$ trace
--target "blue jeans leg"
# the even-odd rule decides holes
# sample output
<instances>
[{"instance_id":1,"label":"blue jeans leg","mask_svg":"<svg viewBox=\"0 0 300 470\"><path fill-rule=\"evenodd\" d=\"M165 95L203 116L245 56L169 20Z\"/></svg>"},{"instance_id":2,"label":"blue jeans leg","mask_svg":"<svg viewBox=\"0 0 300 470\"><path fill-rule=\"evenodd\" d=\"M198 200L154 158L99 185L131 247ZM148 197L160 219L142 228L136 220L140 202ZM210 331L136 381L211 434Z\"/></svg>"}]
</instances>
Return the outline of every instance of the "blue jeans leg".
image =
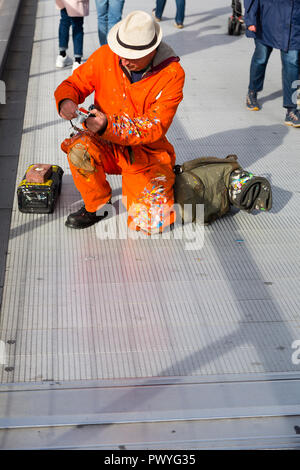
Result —
<instances>
[{"instance_id":1,"label":"blue jeans leg","mask_svg":"<svg viewBox=\"0 0 300 470\"><path fill-rule=\"evenodd\" d=\"M101 46L107 43L107 34L111 28L116 23L121 20L125 0L95 0L98 22L98 32L99 42Z\"/></svg>"},{"instance_id":2,"label":"blue jeans leg","mask_svg":"<svg viewBox=\"0 0 300 470\"><path fill-rule=\"evenodd\" d=\"M185 0L176 0L176 13L175 22L178 24L183 24L185 15Z\"/></svg>"},{"instance_id":3,"label":"blue jeans leg","mask_svg":"<svg viewBox=\"0 0 300 470\"><path fill-rule=\"evenodd\" d=\"M125 0L109 0L108 19L108 33L112 27L118 22L121 20Z\"/></svg>"},{"instance_id":4,"label":"blue jeans leg","mask_svg":"<svg viewBox=\"0 0 300 470\"><path fill-rule=\"evenodd\" d=\"M167 0L157 0L156 3L155 16L159 19L163 18L162 17L163 12L165 7L166 1Z\"/></svg>"},{"instance_id":5,"label":"blue jeans leg","mask_svg":"<svg viewBox=\"0 0 300 470\"><path fill-rule=\"evenodd\" d=\"M106 38L107 34L108 22L108 0L95 0L98 22L98 33L99 41L100 45L103 45L107 43Z\"/></svg>"},{"instance_id":6,"label":"blue jeans leg","mask_svg":"<svg viewBox=\"0 0 300 470\"><path fill-rule=\"evenodd\" d=\"M295 92L296 88L292 88L294 82L299 81L299 51L291 50L287 52L281 51L282 71L283 100L283 107L288 108L292 108L296 109L297 107L296 98L293 103L293 96Z\"/></svg>"},{"instance_id":7,"label":"blue jeans leg","mask_svg":"<svg viewBox=\"0 0 300 470\"><path fill-rule=\"evenodd\" d=\"M60 12L61 17L59 27L59 51L65 51L68 49L69 39L69 34L70 26L72 26L72 33L74 53L74 57L82 57L83 53L83 17L69 17L66 9L62 9Z\"/></svg>"},{"instance_id":8,"label":"blue jeans leg","mask_svg":"<svg viewBox=\"0 0 300 470\"><path fill-rule=\"evenodd\" d=\"M67 13L66 9L62 9L61 11L60 9L60 15L59 32L58 30L59 36L59 50L61 51L66 50L68 49L69 37L69 31L71 24L71 20Z\"/></svg>"},{"instance_id":9,"label":"blue jeans leg","mask_svg":"<svg viewBox=\"0 0 300 470\"><path fill-rule=\"evenodd\" d=\"M259 41L260 40L255 39L255 49L254 53L252 57L250 69L250 75L249 90L260 92L263 88L264 80L265 76L266 68L269 58L273 48L265 45Z\"/></svg>"},{"instance_id":10,"label":"blue jeans leg","mask_svg":"<svg viewBox=\"0 0 300 470\"><path fill-rule=\"evenodd\" d=\"M83 24L84 18L82 17L71 17L72 31L73 42L74 52L74 57L82 57L83 53Z\"/></svg>"},{"instance_id":11,"label":"blue jeans leg","mask_svg":"<svg viewBox=\"0 0 300 470\"><path fill-rule=\"evenodd\" d=\"M176 15L175 20L177 24L183 24L185 15L185 0L176 0ZM166 0L157 0L156 3L155 16L160 19L162 18L162 15L166 4Z\"/></svg>"}]
</instances>

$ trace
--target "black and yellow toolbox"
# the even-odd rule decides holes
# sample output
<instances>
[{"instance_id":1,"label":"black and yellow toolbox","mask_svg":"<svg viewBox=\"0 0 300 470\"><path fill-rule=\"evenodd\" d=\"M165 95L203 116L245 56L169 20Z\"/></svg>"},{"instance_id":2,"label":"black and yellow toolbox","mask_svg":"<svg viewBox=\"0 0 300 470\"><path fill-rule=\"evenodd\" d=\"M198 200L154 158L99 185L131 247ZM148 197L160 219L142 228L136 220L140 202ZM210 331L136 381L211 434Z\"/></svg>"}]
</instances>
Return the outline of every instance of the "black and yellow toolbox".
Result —
<instances>
[{"instance_id":1,"label":"black and yellow toolbox","mask_svg":"<svg viewBox=\"0 0 300 470\"><path fill-rule=\"evenodd\" d=\"M61 191L63 171L58 165L38 164L31 164L28 168L22 180L17 189L18 207L21 212L26 213L38 213L40 214L53 213L56 203Z\"/></svg>"}]
</instances>

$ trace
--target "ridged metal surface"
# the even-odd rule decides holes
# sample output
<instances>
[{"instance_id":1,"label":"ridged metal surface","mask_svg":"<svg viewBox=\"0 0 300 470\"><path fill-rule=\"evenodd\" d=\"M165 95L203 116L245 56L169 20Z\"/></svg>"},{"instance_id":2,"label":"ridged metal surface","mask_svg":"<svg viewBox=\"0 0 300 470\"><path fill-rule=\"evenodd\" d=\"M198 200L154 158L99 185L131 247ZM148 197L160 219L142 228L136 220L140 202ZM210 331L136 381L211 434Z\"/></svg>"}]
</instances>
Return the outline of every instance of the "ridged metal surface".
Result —
<instances>
[{"instance_id":1,"label":"ridged metal surface","mask_svg":"<svg viewBox=\"0 0 300 470\"><path fill-rule=\"evenodd\" d=\"M238 381L226 376L225 380L212 383L203 376L199 379L188 380L181 377L146 379L67 382L62 383L56 382L33 384L20 384L2 386L0 394L0 444L1 449L57 449L61 448L86 449L169 449L246 448L250 449L269 448L300 448L299 427L299 380L287 373L285 378L272 373L272 379L261 374L253 374L250 382L246 377L240 376Z\"/></svg>"},{"instance_id":2,"label":"ridged metal surface","mask_svg":"<svg viewBox=\"0 0 300 470\"><path fill-rule=\"evenodd\" d=\"M1 384L54 380L60 381L209 375L214 382L220 374L239 374L299 372L300 366L292 363L292 342L300 338L299 235L300 224L299 159L299 131L283 126L284 113L281 103L280 59L276 50L271 57L265 86L263 108L259 113L248 112L244 105L252 46L251 40L226 36L226 28L229 9L222 0L212 0L208 7L195 2L187 2L186 28L179 32L172 26L173 5L166 6L166 20L161 23L166 39L180 56L187 75L184 97L168 135L176 150L179 162L205 155L225 156L237 152L242 167L267 177L272 181L274 201L272 212L253 215L235 211L205 228L203 249L188 250L186 241L176 239L177 228L168 240L100 240L95 226L80 232L69 230L63 225L68 214L81 206L80 196L75 189L60 143L68 134L69 124L62 121L56 113L53 95L54 89L68 74L67 70L57 71L54 66L57 52L58 17L51 0L39 2L17 183L21 180L28 164L41 162L61 165L65 171L61 196L53 215L28 215L19 213L15 202L11 225L0 325L0 340L5 343L7 360L0 368ZM85 57L98 46L95 8L91 4L91 15L85 19ZM110 177L115 206L120 196L121 177ZM134 0L125 4L124 14L137 7L150 11L149 3Z\"/></svg>"}]
</instances>

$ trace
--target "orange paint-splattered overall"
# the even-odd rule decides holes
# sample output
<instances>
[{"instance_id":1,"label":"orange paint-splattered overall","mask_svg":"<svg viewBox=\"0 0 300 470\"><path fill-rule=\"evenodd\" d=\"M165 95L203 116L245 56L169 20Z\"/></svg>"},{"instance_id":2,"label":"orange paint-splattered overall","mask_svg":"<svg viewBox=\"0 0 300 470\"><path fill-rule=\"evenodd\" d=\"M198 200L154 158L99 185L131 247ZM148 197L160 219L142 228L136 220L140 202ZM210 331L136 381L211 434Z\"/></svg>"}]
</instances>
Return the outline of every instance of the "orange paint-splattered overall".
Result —
<instances>
[{"instance_id":1,"label":"orange paint-splattered overall","mask_svg":"<svg viewBox=\"0 0 300 470\"><path fill-rule=\"evenodd\" d=\"M95 212L111 198L111 189L106 179L106 174L122 174L122 189L123 199L128 211L128 226L133 229L141 229L150 233L167 226L174 221L174 216L169 214L174 202L173 194L175 154L174 149L165 136L183 96L184 72L173 52L166 44L161 43L156 54L153 65L140 81L132 83L128 72L121 66L119 57L111 51L107 45L101 47L66 80L59 85L55 92L57 108L63 99L70 99L77 104L83 103L87 96L95 92L94 102L97 108L107 115L108 123L105 132L100 136L96 135L97 143L92 153L95 172L85 175L69 161L75 185L81 194L88 212ZM130 154L134 162L130 164Z\"/></svg>"}]
</instances>

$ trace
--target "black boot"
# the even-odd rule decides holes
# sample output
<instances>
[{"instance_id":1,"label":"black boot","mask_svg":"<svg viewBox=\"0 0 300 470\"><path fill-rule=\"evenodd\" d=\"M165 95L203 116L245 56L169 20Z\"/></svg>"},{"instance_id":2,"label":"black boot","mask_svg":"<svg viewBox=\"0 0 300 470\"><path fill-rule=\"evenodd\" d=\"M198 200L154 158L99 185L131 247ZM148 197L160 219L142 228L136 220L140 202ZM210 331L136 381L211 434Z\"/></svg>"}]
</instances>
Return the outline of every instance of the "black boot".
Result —
<instances>
[{"instance_id":1,"label":"black boot","mask_svg":"<svg viewBox=\"0 0 300 470\"><path fill-rule=\"evenodd\" d=\"M78 229L83 229L89 227L105 218L108 214L106 210L103 215L99 216L96 215L96 212L88 212L85 208L85 206L84 206L76 212L69 215L65 223L66 226L71 228Z\"/></svg>"}]
</instances>

